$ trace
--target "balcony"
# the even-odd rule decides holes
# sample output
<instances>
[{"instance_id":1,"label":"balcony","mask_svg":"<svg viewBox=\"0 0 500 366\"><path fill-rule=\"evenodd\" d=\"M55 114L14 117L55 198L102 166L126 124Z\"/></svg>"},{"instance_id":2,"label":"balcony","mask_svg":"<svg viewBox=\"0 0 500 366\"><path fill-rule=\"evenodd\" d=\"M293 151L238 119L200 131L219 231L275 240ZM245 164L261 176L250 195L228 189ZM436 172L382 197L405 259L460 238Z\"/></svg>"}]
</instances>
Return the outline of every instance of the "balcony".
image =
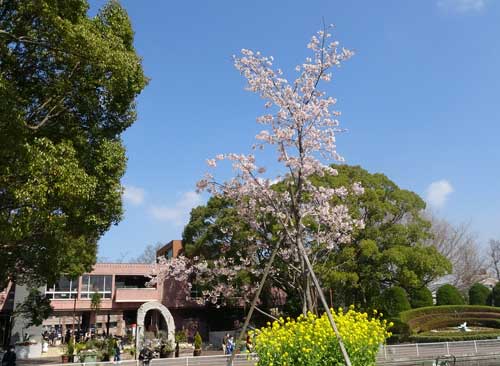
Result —
<instances>
[{"instance_id":1,"label":"balcony","mask_svg":"<svg viewBox=\"0 0 500 366\"><path fill-rule=\"evenodd\" d=\"M115 302L140 302L155 301L160 301L160 294L157 288L117 288L115 291Z\"/></svg>"}]
</instances>

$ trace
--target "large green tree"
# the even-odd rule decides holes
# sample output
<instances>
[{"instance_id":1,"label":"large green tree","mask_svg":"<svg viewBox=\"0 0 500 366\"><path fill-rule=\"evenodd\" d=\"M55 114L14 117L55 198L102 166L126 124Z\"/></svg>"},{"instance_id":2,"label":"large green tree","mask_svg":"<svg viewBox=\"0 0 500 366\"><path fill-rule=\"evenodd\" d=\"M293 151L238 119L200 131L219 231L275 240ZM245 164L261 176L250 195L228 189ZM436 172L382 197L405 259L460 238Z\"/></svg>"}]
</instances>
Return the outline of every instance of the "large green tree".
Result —
<instances>
[{"instance_id":1,"label":"large green tree","mask_svg":"<svg viewBox=\"0 0 500 366\"><path fill-rule=\"evenodd\" d=\"M135 99L147 83L139 58L133 46L133 31L126 13L117 2L111 1L92 19L87 15L88 5L86 0L36 0L30 1L4 0L0 3L0 246L0 281L12 280L33 283L54 282L62 274L73 276L89 269L95 261L97 241L110 226L119 222L122 214L120 179L124 173L126 161L125 150L119 135L136 120Z\"/></svg>"},{"instance_id":2,"label":"large green tree","mask_svg":"<svg viewBox=\"0 0 500 366\"><path fill-rule=\"evenodd\" d=\"M354 217L362 218L365 224L364 228L356 231L349 244L339 244L335 251L325 251L320 242L310 248L312 260L325 288L332 290L332 295L335 305L345 305L356 304L366 308L375 307L380 301L379 297L383 290L396 286L403 288L408 293L412 293L451 270L450 262L433 247L422 244L430 235L430 223L420 215L426 204L417 194L400 188L383 174L372 174L358 166L339 165L333 167L339 171L337 176L327 175L314 179L314 184L333 188L349 186L358 181L364 188L364 193L358 196L350 196L347 200L348 209ZM248 253L255 253L248 238L257 237L238 217L230 202L220 198L211 198L206 205L192 209L190 220L184 231L183 238L187 255L191 257L198 256L208 259L215 259L223 256L235 258L236 263ZM297 310L301 300L296 297L297 279L293 271L278 259L276 265L279 271L279 276L271 276L271 286L282 289L288 296L287 305L296 305ZM270 218L268 226L270 232L280 229ZM262 300L267 301L277 291L268 291ZM240 277L252 281L252 276L245 273ZM282 184L278 183L274 189L282 189ZM259 253L264 257L269 253Z\"/></svg>"},{"instance_id":3,"label":"large green tree","mask_svg":"<svg viewBox=\"0 0 500 366\"><path fill-rule=\"evenodd\" d=\"M329 259L318 265L323 281L323 286L333 288L336 301L340 304L357 304L364 308L373 307L377 302L377 298L384 289L394 286L399 286L409 293L426 285L437 278L451 271L451 263L433 247L424 245L424 241L430 236L430 223L421 216L426 204L416 193L400 188L384 174L377 173L373 174L358 166L339 165L334 167L339 171L337 176L326 175L318 179L316 183L332 187L342 187L359 181L364 188L364 194L349 197L349 209L352 215L363 220L365 227L353 235L352 242L348 245L342 245Z\"/></svg>"}]
</instances>

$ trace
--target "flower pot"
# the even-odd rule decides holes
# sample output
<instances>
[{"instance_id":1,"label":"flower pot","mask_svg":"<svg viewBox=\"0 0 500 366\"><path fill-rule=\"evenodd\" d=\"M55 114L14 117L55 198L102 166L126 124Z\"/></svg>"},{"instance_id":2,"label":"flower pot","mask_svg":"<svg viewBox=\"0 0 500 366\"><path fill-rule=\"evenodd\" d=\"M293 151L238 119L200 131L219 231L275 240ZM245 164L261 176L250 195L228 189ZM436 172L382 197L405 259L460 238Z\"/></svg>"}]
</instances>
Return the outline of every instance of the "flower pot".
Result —
<instances>
[{"instance_id":1,"label":"flower pot","mask_svg":"<svg viewBox=\"0 0 500 366\"><path fill-rule=\"evenodd\" d=\"M195 349L193 353L193 356L201 356L201 354L202 350L200 349Z\"/></svg>"},{"instance_id":2,"label":"flower pot","mask_svg":"<svg viewBox=\"0 0 500 366\"><path fill-rule=\"evenodd\" d=\"M61 355L61 362L64 363L69 363L69 356L67 355Z\"/></svg>"}]
</instances>

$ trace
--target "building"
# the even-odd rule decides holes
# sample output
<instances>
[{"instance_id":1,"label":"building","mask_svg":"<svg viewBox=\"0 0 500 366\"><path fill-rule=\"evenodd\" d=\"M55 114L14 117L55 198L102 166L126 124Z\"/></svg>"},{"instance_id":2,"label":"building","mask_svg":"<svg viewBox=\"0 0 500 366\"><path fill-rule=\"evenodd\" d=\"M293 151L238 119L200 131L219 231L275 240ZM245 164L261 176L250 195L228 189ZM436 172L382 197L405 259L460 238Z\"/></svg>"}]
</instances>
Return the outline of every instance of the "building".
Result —
<instances>
[{"instance_id":1,"label":"building","mask_svg":"<svg viewBox=\"0 0 500 366\"><path fill-rule=\"evenodd\" d=\"M154 264L122 263L97 263L91 272L85 274L74 280L63 278L56 283L47 285L43 290L50 299L54 310L53 315L42 323L45 329L55 329L61 334L66 334L67 330L73 329L123 336L133 331L137 320L137 311L145 302L156 301L167 307L174 319L176 330L185 329L191 338L198 330L206 340L210 331L220 331L234 328L244 315L242 307L220 309L214 306L198 304L186 285L172 279L157 286L149 286L150 277ZM12 314L15 285L11 284L4 292L3 301L0 295L0 326L4 324L4 333L8 333L10 315ZM157 251L157 258L162 257L168 258L177 257L182 251L182 240L172 240ZM146 331L155 332L165 327L161 316L150 310L144 322ZM92 298L96 293L100 295L100 305L97 311L91 307ZM2 340L4 345L8 343L7 335Z\"/></svg>"}]
</instances>

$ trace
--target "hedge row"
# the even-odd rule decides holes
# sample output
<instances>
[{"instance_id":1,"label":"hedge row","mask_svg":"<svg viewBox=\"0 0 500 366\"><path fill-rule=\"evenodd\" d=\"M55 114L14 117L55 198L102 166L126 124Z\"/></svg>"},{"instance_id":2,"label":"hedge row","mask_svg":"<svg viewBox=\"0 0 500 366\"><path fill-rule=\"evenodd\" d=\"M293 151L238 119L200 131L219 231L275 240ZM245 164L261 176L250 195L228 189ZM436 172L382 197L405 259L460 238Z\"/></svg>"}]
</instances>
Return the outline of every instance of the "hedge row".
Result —
<instances>
[{"instance_id":1,"label":"hedge row","mask_svg":"<svg viewBox=\"0 0 500 366\"><path fill-rule=\"evenodd\" d=\"M402 312L400 315L400 317L403 322L407 322L414 318L429 314L439 314L448 313L465 312L498 313L500 317L500 308L490 306L470 305L448 305L444 306L432 306L414 309Z\"/></svg>"},{"instance_id":2,"label":"hedge row","mask_svg":"<svg viewBox=\"0 0 500 366\"><path fill-rule=\"evenodd\" d=\"M500 328L500 317L489 317L484 313L463 313L455 316L445 316L433 317L417 318L407 323L412 333L416 332L425 331L448 326L457 326L465 321L469 325L478 326L482 326L496 328Z\"/></svg>"},{"instance_id":3,"label":"hedge row","mask_svg":"<svg viewBox=\"0 0 500 366\"><path fill-rule=\"evenodd\" d=\"M428 335L425 333L410 336L409 339L411 342L420 343L444 342L461 341L478 340L495 339L500 336L500 331L495 333L484 332L486 333L478 332L471 332L457 333L454 335Z\"/></svg>"}]
</instances>

